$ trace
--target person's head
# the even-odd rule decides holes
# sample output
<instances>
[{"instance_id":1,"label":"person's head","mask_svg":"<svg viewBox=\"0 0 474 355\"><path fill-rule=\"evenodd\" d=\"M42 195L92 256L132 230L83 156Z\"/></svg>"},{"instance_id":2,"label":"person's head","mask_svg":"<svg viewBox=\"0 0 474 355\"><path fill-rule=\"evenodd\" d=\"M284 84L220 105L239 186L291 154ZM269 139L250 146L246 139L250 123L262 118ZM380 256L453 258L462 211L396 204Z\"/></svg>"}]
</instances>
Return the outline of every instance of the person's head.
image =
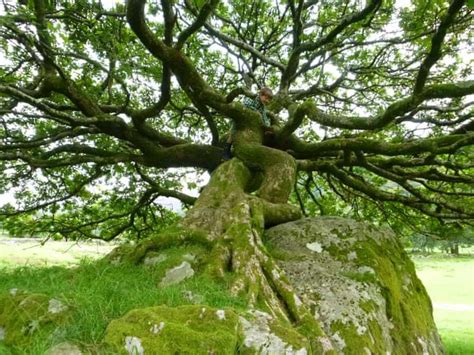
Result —
<instances>
[{"instance_id":1,"label":"person's head","mask_svg":"<svg viewBox=\"0 0 474 355\"><path fill-rule=\"evenodd\" d=\"M271 89L267 87L262 87L259 92L259 98L261 102L263 105L267 105L271 100L273 97L273 93Z\"/></svg>"}]
</instances>

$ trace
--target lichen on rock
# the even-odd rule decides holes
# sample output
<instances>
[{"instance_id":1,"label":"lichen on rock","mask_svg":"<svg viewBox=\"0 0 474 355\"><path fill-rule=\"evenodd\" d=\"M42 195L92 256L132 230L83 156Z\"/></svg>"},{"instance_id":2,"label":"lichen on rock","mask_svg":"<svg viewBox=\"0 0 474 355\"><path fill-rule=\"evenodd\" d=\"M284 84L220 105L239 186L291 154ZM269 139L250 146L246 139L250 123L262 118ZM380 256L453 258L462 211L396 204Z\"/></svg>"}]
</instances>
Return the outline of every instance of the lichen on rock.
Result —
<instances>
[{"instance_id":1,"label":"lichen on rock","mask_svg":"<svg viewBox=\"0 0 474 355\"><path fill-rule=\"evenodd\" d=\"M183 261L181 264L167 271L165 277L161 281L159 286L164 287L178 283L184 280L193 276L195 272L191 266L188 261Z\"/></svg>"},{"instance_id":2,"label":"lichen on rock","mask_svg":"<svg viewBox=\"0 0 474 355\"><path fill-rule=\"evenodd\" d=\"M305 304L310 305L313 314L322 324L338 353L353 353L365 348L367 353L418 354L442 354L444 351L432 317L431 302L422 284L416 276L414 267L394 234L389 229L377 228L369 224L336 217L305 218L269 229L266 234L267 245Z\"/></svg>"},{"instance_id":3,"label":"lichen on rock","mask_svg":"<svg viewBox=\"0 0 474 355\"><path fill-rule=\"evenodd\" d=\"M143 263L144 265L148 266L153 267L163 262L167 259L166 255L157 253L148 253L146 257L144 258Z\"/></svg>"},{"instance_id":4,"label":"lichen on rock","mask_svg":"<svg viewBox=\"0 0 474 355\"><path fill-rule=\"evenodd\" d=\"M244 316L240 316L240 323L242 327L243 337L243 342L241 346L242 353L263 354L267 354L272 355L276 354L295 355L305 355L309 353L308 349L310 348L308 341L294 330L279 323L279 321L267 313L256 310L247 312Z\"/></svg>"},{"instance_id":5,"label":"lichen on rock","mask_svg":"<svg viewBox=\"0 0 474 355\"><path fill-rule=\"evenodd\" d=\"M50 299L48 305L48 312L55 314L67 311L68 307L60 301L56 299Z\"/></svg>"},{"instance_id":6,"label":"lichen on rock","mask_svg":"<svg viewBox=\"0 0 474 355\"><path fill-rule=\"evenodd\" d=\"M142 355L145 353L141 341L138 337L131 336L127 336L125 339L125 349L129 355Z\"/></svg>"}]
</instances>

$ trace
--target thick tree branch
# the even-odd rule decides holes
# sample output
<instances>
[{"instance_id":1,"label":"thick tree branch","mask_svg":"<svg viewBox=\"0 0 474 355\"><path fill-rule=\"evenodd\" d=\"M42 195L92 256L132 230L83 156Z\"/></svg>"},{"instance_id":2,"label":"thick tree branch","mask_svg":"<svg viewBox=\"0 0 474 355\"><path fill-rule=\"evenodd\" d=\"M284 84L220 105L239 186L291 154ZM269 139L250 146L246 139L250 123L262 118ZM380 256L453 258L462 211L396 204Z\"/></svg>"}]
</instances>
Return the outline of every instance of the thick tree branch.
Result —
<instances>
[{"instance_id":1,"label":"thick tree branch","mask_svg":"<svg viewBox=\"0 0 474 355\"><path fill-rule=\"evenodd\" d=\"M99 165L111 165L123 162L136 162L143 163L143 159L140 157L127 154L119 154L104 156L99 156L83 154L81 155L74 155L63 158L53 159L46 159L35 157L29 154L20 152L15 152L1 153L0 151L0 160L9 161L23 161L34 169L39 168L56 168L60 167L80 165L88 163L95 163ZM66 148L65 151L72 151L73 149Z\"/></svg>"},{"instance_id":2,"label":"thick tree branch","mask_svg":"<svg viewBox=\"0 0 474 355\"><path fill-rule=\"evenodd\" d=\"M165 20L165 24L164 41L166 45L171 46L173 43L173 30L176 23L176 15L174 12L173 8L173 4L171 1L165 0L161 0L161 3L163 11L163 15Z\"/></svg>"},{"instance_id":3,"label":"thick tree branch","mask_svg":"<svg viewBox=\"0 0 474 355\"><path fill-rule=\"evenodd\" d=\"M145 21L144 10L145 0L130 0L127 7L127 19L132 29L148 50L158 59L164 63L168 64L178 80L181 87L186 93L193 103L201 112L205 112L205 106L207 105L215 109L220 113L235 120L250 119L245 115L245 111L242 106L237 106L227 103L225 97L219 94L208 85L188 58L178 50L167 46L160 40L156 38L154 34L148 27Z\"/></svg>"},{"instance_id":4,"label":"thick tree branch","mask_svg":"<svg viewBox=\"0 0 474 355\"><path fill-rule=\"evenodd\" d=\"M465 0L453 0L448 9L446 16L442 20L436 32L432 38L430 51L421 64L415 83L413 94L416 95L420 94L424 87L431 68L441 57L441 48L447 32L449 28L454 22L456 16L465 2Z\"/></svg>"},{"instance_id":5,"label":"thick tree branch","mask_svg":"<svg viewBox=\"0 0 474 355\"><path fill-rule=\"evenodd\" d=\"M290 78L294 76L298 68L301 55L304 52L313 51L324 46L325 45L332 42L335 38L347 28L353 24L361 21L365 19L379 8L382 2L381 0L371 0L364 9L359 12L353 14L342 19L338 25L325 36L314 42L306 42L294 48L291 54L286 67L282 74L280 88L283 90L288 90L290 83Z\"/></svg>"},{"instance_id":6,"label":"thick tree branch","mask_svg":"<svg viewBox=\"0 0 474 355\"><path fill-rule=\"evenodd\" d=\"M402 143L389 143L363 138L351 138L331 139L312 144L306 144L300 140L292 139L290 146L293 150L298 158L309 159L322 156L326 153L330 153L334 154L335 152L348 150L353 151L362 151L366 153L379 154L390 156L427 153L438 154L445 154L454 153L463 146L468 146L474 144L474 133L469 134L451 135L433 138L418 139L409 141Z\"/></svg>"},{"instance_id":7,"label":"thick tree branch","mask_svg":"<svg viewBox=\"0 0 474 355\"><path fill-rule=\"evenodd\" d=\"M135 125L139 130L143 126L144 122L147 118L153 117L159 115L169 102L171 97L170 88L171 90L171 72L168 65L164 64L163 67L163 71L161 83L161 95L159 101L150 107L139 111L128 111Z\"/></svg>"},{"instance_id":8,"label":"thick tree branch","mask_svg":"<svg viewBox=\"0 0 474 355\"><path fill-rule=\"evenodd\" d=\"M64 113L49 106L49 102L37 99L25 93L21 89L6 85L0 85L0 93L6 94L17 99L29 104L48 114L60 123L68 125L75 126L82 124L89 125L97 122L97 119L93 117L83 118L72 117L72 116Z\"/></svg>"},{"instance_id":9,"label":"thick tree branch","mask_svg":"<svg viewBox=\"0 0 474 355\"><path fill-rule=\"evenodd\" d=\"M53 72L56 67L52 58L52 47L51 38L47 30L47 25L45 17L46 11L45 4L44 0L34 0L34 6L36 14L36 28L38 32L39 44L38 48L42 54L44 59L44 66L46 71Z\"/></svg>"},{"instance_id":10,"label":"thick tree branch","mask_svg":"<svg viewBox=\"0 0 474 355\"><path fill-rule=\"evenodd\" d=\"M5 145L0 144L0 151L5 151L23 149L29 149L36 148L48 145L54 142L57 142L69 138L85 136L85 135L90 134L98 133L99 131L94 128L82 128L78 127L71 130L65 130L60 132L56 134L30 140L25 140L21 141L19 140L15 140L15 143L12 143Z\"/></svg>"},{"instance_id":11,"label":"thick tree branch","mask_svg":"<svg viewBox=\"0 0 474 355\"><path fill-rule=\"evenodd\" d=\"M371 130L382 128L394 121L399 117L417 108L423 102L430 99L451 98L461 97L474 94L474 81L461 82L449 84L439 84L426 87L417 96L410 96L390 104L381 114L372 117L344 116L337 116L329 115L319 110L315 104L310 101L306 102L303 109L308 118L322 125L335 128Z\"/></svg>"},{"instance_id":12,"label":"thick tree branch","mask_svg":"<svg viewBox=\"0 0 474 355\"><path fill-rule=\"evenodd\" d=\"M207 0L202 7L199 12L195 20L189 27L184 30L179 34L177 42L175 48L179 50L182 48L187 39L197 31L204 25L208 18L219 2L219 0ZM186 4L188 8L192 8L194 6L187 0Z\"/></svg>"}]
</instances>

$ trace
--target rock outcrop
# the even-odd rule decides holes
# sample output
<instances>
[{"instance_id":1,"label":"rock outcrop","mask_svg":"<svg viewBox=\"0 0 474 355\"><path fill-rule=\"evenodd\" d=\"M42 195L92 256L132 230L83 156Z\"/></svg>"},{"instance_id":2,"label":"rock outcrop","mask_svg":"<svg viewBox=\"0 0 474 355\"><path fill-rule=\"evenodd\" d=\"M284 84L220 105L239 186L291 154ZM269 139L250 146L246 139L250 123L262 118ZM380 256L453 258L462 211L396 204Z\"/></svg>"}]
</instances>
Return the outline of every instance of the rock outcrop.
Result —
<instances>
[{"instance_id":1,"label":"rock outcrop","mask_svg":"<svg viewBox=\"0 0 474 355\"><path fill-rule=\"evenodd\" d=\"M416 275L414 266L394 234L389 229L377 228L369 224L336 217L321 217L304 219L280 225L266 231L266 242L269 249L287 275L302 301L309 305L314 315L319 320L338 354L443 354L444 352L432 315L432 305L426 290Z\"/></svg>"}]
</instances>

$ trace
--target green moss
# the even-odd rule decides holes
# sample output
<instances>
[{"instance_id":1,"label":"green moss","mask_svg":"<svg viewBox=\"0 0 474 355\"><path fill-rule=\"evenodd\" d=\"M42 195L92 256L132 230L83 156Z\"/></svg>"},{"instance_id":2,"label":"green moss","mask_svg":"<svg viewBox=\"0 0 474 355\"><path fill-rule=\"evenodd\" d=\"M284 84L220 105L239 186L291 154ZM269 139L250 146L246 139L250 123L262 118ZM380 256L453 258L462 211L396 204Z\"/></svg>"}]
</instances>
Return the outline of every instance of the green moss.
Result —
<instances>
[{"instance_id":1,"label":"green moss","mask_svg":"<svg viewBox=\"0 0 474 355\"><path fill-rule=\"evenodd\" d=\"M374 301L365 301L359 303L359 307L365 311L368 314L376 310L378 308Z\"/></svg>"},{"instance_id":2,"label":"green moss","mask_svg":"<svg viewBox=\"0 0 474 355\"><path fill-rule=\"evenodd\" d=\"M369 336L361 336L353 324L344 324L340 321L336 321L331 326L331 330L332 334L337 334L339 338L344 339L345 345L343 349L344 353L350 354L357 349L357 353L365 353L364 349L368 349L374 354L386 354L385 343L379 339L383 339L380 330L380 328L376 322L368 322L374 326L373 330L369 324L369 328L364 330L364 332L370 332L373 338L377 339L374 343Z\"/></svg>"},{"instance_id":3,"label":"green moss","mask_svg":"<svg viewBox=\"0 0 474 355\"><path fill-rule=\"evenodd\" d=\"M267 250L274 259L284 261L297 260L301 260L301 257L284 249L277 247L274 246L271 242L267 242L265 245Z\"/></svg>"},{"instance_id":4,"label":"green moss","mask_svg":"<svg viewBox=\"0 0 474 355\"><path fill-rule=\"evenodd\" d=\"M281 339L287 344L292 346L294 350L298 350L303 348L308 349L311 347L307 339L301 335L298 331L289 324L286 324L280 321L275 321L269 322L269 325L271 332Z\"/></svg>"},{"instance_id":5,"label":"green moss","mask_svg":"<svg viewBox=\"0 0 474 355\"><path fill-rule=\"evenodd\" d=\"M118 261L135 264L142 262L149 252L166 250L186 246L198 246L202 248L211 248L212 244L207 240L207 234L201 231L178 226L171 226L156 237L143 240L140 241L136 246L131 244L124 244L114 249L105 259L114 262Z\"/></svg>"},{"instance_id":6,"label":"green moss","mask_svg":"<svg viewBox=\"0 0 474 355\"><path fill-rule=\"evenodd\" d=\"M342 262L346 262L347 260L347 255L346 251L342 250L337 246L333 244L329 245L329 246L324 248L331 256L333 259L338 260Z\"/></svg>"},{"instance_id":7,"label":"green moss","mask_svg":"<svg viewBox=\"0 0 474 355\"><path fill-rule=\"evenodd\" d=\"M265 222L264 209L263 203L257 199L253 199L250 201L251 211L251 226L257 231L259 235L263 235Z\"/></svg>"},{"instance_id":8,"label":"green moss","mask_svg":"<svg viewBox=\"0 0 474 355\"><path fill-rule=\"evenodd\" d=\"M6 345L13 345L17 346L23 344L31 343L35 337L43 337L51 333L54 329L67 321L70 316L70 311L66 306L63 310L53 313L49 309L51 298L42 294L34 294L21 293L17 294L6 294L0 295L0 327L4 328L5 334L4 341Z\"/></svg>"},{"instance_id":9,"label":"green moss","mask_svg":"<svg viewBox=\"0 0 474 355\"><path fill-rule=\"evenodd\" d=\"M368 325L368 331L371 335L373 339L379 339L375 343L370 346L369 348L372 352L373 353L377 354L382 353L387 353L385 347L386 345L384 341L380 341L384 339L384 338L380 324L375 320L369 320Z\"/></svg>"},{"instance_id":10,"label":"green moss","mask_svg":"<svg viewBox=\"0 0 474 355\"><path fill-rule=\"evenodd\" d=\"M399 354L413 352L412 343L417 347L421 346L416 338L421 337L428 339L432 338L430 333L435 327L430 308L425 307L431 304L428 295L420 281L415 277L414 265L397 242L379 245L373 241L357 242L357 258L356 263L361 266L368 266L374 269L382 294L385 299L387 317L395 327L390 331L394 346ZM360 276L348 275L353 279L363 278L371 274L365 273ZM404 285L404 278L412 284Z\"/></svg>"},{"instance_id":11,"label":"green moss","mask_svg":"<svg viewBox=\"0 0 474 355\"><path fill-rule=\"evenodd\" d=\"M237 313L230 309L219 310L205 306L183 306L171 308L164 306L132 310L122 318L111 322L106 330L105 342L121 354L126 354L125 345L127 337L136 337L146 353L167 354L207 354L211 353L222 354L234 354L239 340L239 325Z\"/></svg>"},{"instance_id":12,"label":"green moss","mask_svg":"<svg viewBox=\"0 0 474 355\"><path fill-rule=\"evenodd\" d=\"M170 227L156 237L151 239L151 243L155 244L160 249L192 244L198 244L204 247L208 247L208 248L212 246L208 239L207 233L196 229L189 229L179 225L175 225Z\"/></svg>"}]
</instances>

